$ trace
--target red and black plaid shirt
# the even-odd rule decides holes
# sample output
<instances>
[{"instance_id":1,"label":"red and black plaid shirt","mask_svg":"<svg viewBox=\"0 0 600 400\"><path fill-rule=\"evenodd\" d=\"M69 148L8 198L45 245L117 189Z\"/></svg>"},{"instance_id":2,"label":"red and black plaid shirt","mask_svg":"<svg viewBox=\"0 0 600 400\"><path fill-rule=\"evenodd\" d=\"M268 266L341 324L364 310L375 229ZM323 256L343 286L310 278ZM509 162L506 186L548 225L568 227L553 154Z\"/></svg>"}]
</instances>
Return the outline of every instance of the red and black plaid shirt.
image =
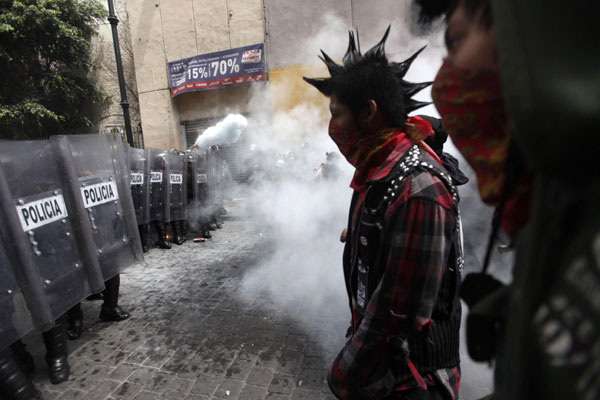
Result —
<instances>
[{"instance_id":1,"label":"red and black plaid shirt","mask_svg":"<svg viewBox=\"0 0 600 400\"><path fill-rule=\"evenodd\" d=\"M450 398L457 399L460 381L460 365L420 375L408 356L404 361L412 373L398 377L393 368L392 352L390 341L392 337L430 328L432 312L438 297L438 291L456 234L457 212L452 198L443 182L429 172L417 170L404 179L399 186L397 198L387 207L383 221L382 240L380 259L384 265L383 273L374 291L368 300L363 317L359 322L353 314L353 334L339 354L330 369L328 379L331 390L339 399L378 399L385 398L395 391L438 385L442 386ZM371 180L383 179L414 142L406 137L387 158L380 171ZM353 227L365 198L366 191L362 188L354 192L348 241L350 245L350 260L357 249L352 248L352 243L359 243L351 237L359 233ZM356 302L356 293L349 281L352 271L345 270L352 302ZM352 267L346 263L345 269ZM414 316L410 321L407 316Z\"/></svg>"}]
</instances>

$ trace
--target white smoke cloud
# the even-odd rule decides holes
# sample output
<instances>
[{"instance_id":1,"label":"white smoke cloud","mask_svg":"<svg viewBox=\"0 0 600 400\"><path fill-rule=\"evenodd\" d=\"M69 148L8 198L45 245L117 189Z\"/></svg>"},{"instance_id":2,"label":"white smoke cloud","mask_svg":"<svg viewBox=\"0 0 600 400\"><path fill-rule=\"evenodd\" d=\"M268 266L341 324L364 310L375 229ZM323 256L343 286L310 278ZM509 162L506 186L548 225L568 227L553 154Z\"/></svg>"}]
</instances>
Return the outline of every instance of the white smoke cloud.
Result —
<instances>
[{"instance_id":1,"label":"white smoke cloud","mask_svg":"<svg viewBox=\"0 0 600 400\"><path fill-rule=\"evenodd\" d=\"M215 125L210 127L196 138L195 145L200 148L216 145L227 145L235 143L239 138L242 132L242 129L246 128L248 124L247 120L242 114L229 114L221 121Z\"/></svg>"}]
</instances>

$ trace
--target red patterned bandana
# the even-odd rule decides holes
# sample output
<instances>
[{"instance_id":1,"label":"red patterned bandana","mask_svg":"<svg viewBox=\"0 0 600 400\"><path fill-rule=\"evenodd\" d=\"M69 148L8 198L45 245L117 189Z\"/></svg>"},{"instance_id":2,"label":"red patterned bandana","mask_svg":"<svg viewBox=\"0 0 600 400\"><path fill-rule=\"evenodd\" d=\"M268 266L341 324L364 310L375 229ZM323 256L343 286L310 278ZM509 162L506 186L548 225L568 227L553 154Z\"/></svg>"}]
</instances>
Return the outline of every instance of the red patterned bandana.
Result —
<instances>
[{"instance_id":1,"label":"red patterned bandana","mask_svg":"<svg viewBox=\"0 0 600 400\"><path fill-rule=\"evenodd\" d=\"M329 134L349 163L356 168L353 180L350 186L356 190L361 190L366 182L375 174L389 155L408 135L415 143L419 143L434 132L428 122L418 117L408 117L405 123L405 129L393 128L370 134L366 134L358 130L343 130L331 119L329 127Z\"/></svg>"},{"instance_id":2,"label":"red patterned bandana","mask_svg":"<svg viewBox=\"0 0 600 400\"><path fill-rule=\"evenodd\" d=\"M484 202L491 205L498 205L504 181L504 170L510 139L507 116L503 102L499 74L493 71L471 71L455 68L449 62L444 62L435 79L432 88L432 96L434 103L442 117L443 124L456 146L474 170L477 177L479 193Z\"/></svg>"}]
</instances>

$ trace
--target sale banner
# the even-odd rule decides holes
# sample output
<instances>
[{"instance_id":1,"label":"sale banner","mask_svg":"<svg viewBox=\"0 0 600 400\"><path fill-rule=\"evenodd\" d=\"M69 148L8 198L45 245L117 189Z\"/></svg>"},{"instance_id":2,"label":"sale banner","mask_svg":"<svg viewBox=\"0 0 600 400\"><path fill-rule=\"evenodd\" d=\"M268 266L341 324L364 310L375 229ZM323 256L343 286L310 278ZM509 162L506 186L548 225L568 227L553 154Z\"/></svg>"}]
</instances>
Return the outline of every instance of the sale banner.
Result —
<instances>
[{"instance_id":1,"label":"sale banner","mask_svg":"<svg viewBox=\"0 0 600 400\"><path fill-rule=\"evenodd\" d=\"M172 98L183 92L214 89L229 86L234 86L266 81L266 70L264 50L264 43L246 46L229 50L205 54L168 63L168 70L171 94Z\"/></svg>"}]
</instances>

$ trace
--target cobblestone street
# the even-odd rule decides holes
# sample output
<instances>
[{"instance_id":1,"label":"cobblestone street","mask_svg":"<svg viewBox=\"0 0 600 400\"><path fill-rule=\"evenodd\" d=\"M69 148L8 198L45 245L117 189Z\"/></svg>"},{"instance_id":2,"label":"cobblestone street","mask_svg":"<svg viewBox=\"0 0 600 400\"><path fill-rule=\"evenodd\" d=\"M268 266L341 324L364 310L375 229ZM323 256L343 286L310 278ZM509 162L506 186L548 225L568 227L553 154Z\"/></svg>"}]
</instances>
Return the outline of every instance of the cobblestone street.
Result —
<instances>
[{"instance_id":1,"label":"cobblestone street","mask_svg":"<svg viewBox=\"0 0 600 400\"><path fill-rule=\"evenodd\" d=\"M312 323L302 325L279 312L269 301L240 301L237 293L244 273L255 267L261 253L269 250L269 238L257 233L250 218L240 215L238 202L234 201L226 205L228 212L222 229L213 232L213 238L203 243L194 243L190 234L187 242L168 251L151 248L144 263L130 268L121 276L120 305L132 313L131 319L118 323L103 323L98 318L101 302L84 301L84 333L79 340L69 342L71 375L68 381L58 385L50 384L44 360L44 347L38 334L26 337L30 351L34 352L37 368L34 383L43 392L46 399L191 399L333 399L325 381L327 366L343 342L343 336L329 338L324 346L322 336L334 326L345 326L347 315L328 315L326 310L309 319ZM491 391L487 369L472 363L463 355L463 372L462 399L474 399ZM298 312L304 311L299 303Z\"/></svg>"}]
</instances>

